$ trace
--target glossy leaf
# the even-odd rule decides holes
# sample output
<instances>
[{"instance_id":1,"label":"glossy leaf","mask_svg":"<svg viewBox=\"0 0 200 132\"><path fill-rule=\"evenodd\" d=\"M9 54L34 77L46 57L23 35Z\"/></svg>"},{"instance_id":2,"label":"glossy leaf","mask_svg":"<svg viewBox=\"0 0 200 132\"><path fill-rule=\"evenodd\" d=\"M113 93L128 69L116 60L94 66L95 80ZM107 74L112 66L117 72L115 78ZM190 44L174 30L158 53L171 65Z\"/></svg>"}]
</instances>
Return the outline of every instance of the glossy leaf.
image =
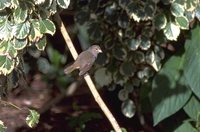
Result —
<instances>
[{"instance_id":1,"label":"glossy leaf","mask_svg":"<svg viewBox=\"0 0 200 132\"><path fill-rule=\"evenodd\" d=\"M194 11L198 4L199 4L199 0L186 0L185 5L185 9L188 11Z\"/></svg>"},{"instance_id":2,"label":"glossy leaf","mask_svg":"<svg viewBox=\"0 0 200 132\"><path fill-rule=\"evenodd\" d=\"M6 55L10 57L16 57L17 55L17 50L12 46L14 46L12 41L1 41L0 44L0 55Z\"/></svg>"},{"instance_id":3,"label":"glossy leaf","mask_svg":"<svg viewBox=\"0 0 200 132\"><path fill-rule=\"evenodd\" d=\"M30 112L28 116L26 118L26 122L28 126L32 128L33 127L40 122L39 121L40 116L38 112L34 110L29 109L29 113Z\"/></svg>"},{"instance_id":4,"label":"glossy leaf","mask_svg":"<svg viewBox=\"0 0 200 132\"><path fill-rule=\"evenodd\" d=\"M29 35L30 29L30 24L27 20L27 22L18 24L13 26L12 29L12 34L18 39L24 39Z\"/></svg>"},{"instance_id":5,"label":"glossy leaf","mask_svg":"<svg viewBox=\"0 0 200 132\"><path fill-rule=\"evenodd\" d=\"M14 39L13 43L13 47L17 50L21 50L26 46L28 42L27 39L21 39L23 40L18 39Z\"/></svg>"},{"instance_id":6,"label":"glossy leaf","mask_svg":"<svg viewBox=\"0 0 200 132\"><path fill-rule=\"evenodd\" d=\"M159 30L164 29L167 24L167 20L165 15L163 14L160 14L156 15L153 21L154 21L154 23L155 27Z\"/></svg>"},{"instance_id":7,"label":"glossy leaf","mask_svg":"<svg viewBox=\"0 0 200 132\"><path fill-rule=\"evenodd\" d=\"M34 19L34 20L31 21L31 27L29 36L28 36L30 41L35 42L38 38L42 38L43 34L40 32L40 28L39 21L38 21Z\"/></svg>"},{"instance_id":8,"label":"glossy leaf","mask_svg":"<svg viewBox=\"0 0 200 132\"><path fill-rule=\"evenodd\" d=\"M42 36L44 37L42 38L36 43L36 48L37 46L38 50L42 50L42 52L45 48L47 43L46 38L46 36Z\"/></svg>"},{"instance_id":9,"label":"glossy leaf","mask_svg":"<svg viewBox=\"0 0 200 132\"><path fill-rule=\"evenodd\" d=\"M194 132L197 130L188 122L183 122L180 126L175 129L174 132Z\"/></svg>"},{"instance_id":10,"label":"glossy leaf","mask_svg":"<svg viewBox=\"0 0 200 132\"><path fill-rule=\"evenodd\" d=\"M173 3L171 6L171 13L176 17L177 17L183 16L185 9L184 11L184 6L182 6L182 5L177 3Z\"/></svg>"},{"instance_id":11,"label":"glossy leaf","mask_svg":"<svg viewBox=\"0 0 200 132\"><path fill-rule=\"evenodd\" d=\"M200 5L199 3L195 11L195 15L200 22Z\"/></svg>"},{"instance_id":12,"label":"glossy leaf","mask_svg":"<svg viewBox=\"0 0 200 132\"><path fill-rule=\"evenodd\" d=\"M53 35L55 32L55 26L53 22L48 19L44 19L46 20L41 20L39 21L40 33L45 34L43 33L47 33Z\"/></svg>"},{"instance_id":13,"label":"glossy leaf","mask_svg":"<svg viewBox=\"0 0 200 132\"><path fill-rule=\"evenodd\" d=\"M124 101L121 106L122 113L126 116L126 117L131 118L135 115L136 109L136 107L133 101L129 99L125 101Z\"/></svg>"},{"instance_id":14,"label":"glossy leaf","mask_svg":"<svg viewBox=\"0 0 200 132\"><path fill-rule=\"evenodd\" d=\"M6 9L5 8L10 6L11 4L11 0L1 0L0 3L0 10Z\"/></svg>"},{"instance_id":15,"label":"glossy leaf","mask_svg":"<svg viewBox=\"0 0 200 132\"><path fill-rule=\"evenodd\" d=\"M168 117L180 110L188 100L191 95L191 91L190 90L187 86L186 80L182 72L183 68L184 56L180 57L181 56L173 56L165 63L163 67L158 73L153 80L152 88L153 88L152 92L151 101L153 109L153 115L154 125L156 125L163 120Z\"/></svg>"},{"instance_id":16,"label":"glossy leaf","mask_svg":"<svg viewBox=\"0 0 200 132\"><path fill-rule=\"evenodd\" d=\"M189 29L189 22L187 18L183 16L181 17L176 17L175 20L176 24L182 29Z\"/></svg>"},{"instance_id":17,"label":"glossy leaf","mask_svg":"<svg viewBox=\"0 0 200 132\"><path fill-rule=\"evenodd\" d=\"M200 99L200 89L199 91L200 85L200 80L199 82L200 74L200 70L198 70L198 67L200 67L200 44L199 46L200 38L200 28L199 26L192 30L192 32L191 39L187 40L185 44L185 48L186 52L185 54L184 69L184 74L190 87L196 96Z\"/></svg>"},{"instance_id":18,"label":"glossy leaf","mask_svg":"<svg viewBox=\"0 0 200 132\"><path fill-rule=\"evenodd\" d=\"M127 54L127 52L125 48L115 47L114 47L112 51L113 51L113 54L116 59L120 60L124 60L126 58Z\"/></svg>"},{"instance_id":19,"label":"glossy leaf","mask_svg":"<svg viewBox=\"0 0 200 132\"><path fill-rule=\"evenodd\" d=\"M118 96L119 100L124 101L128 99L128 95L129 93L126 89L122 89L118 92Z\"/></svg>"},{"instance_id":20,"label":"glossy leaf","mask_svg":"<svg viewBox=\"0 0 200 132\"><path fill-rule=\"evenodd\" d=\"M11 32L10 34L11 30L11 25L10 21L6 18L2 20L0 20L0 37L1 41L2 39L6 40L11 39Z\"/></svg>"},{"instance_id":21,"label":"glossy leaf","mask_svg":"<svg viewBox=\"0 0 200 132\"><path fill-rule=\"evenodd\" d=\"M107 85L111 84L112 80L112 75L108 70L107 72L106 68L101 68L97 70L94 75L95 79L95 82L101 86L99 87L107 86Z\"/></svg>"},{"instance_id":22,"label":"glossy leaf","mask_svg":"<svg viewBox=\"0 0 200 132\"><path fill-rule=\"evenodd\" d=\"M17 0L11 0L11 8L12 8L16 9L19 5L19 1Z\"/></svg>"},{"instance_id":23,"label":"glossy leaf","mask_svg":"<svg viewBox=\"0 0 200 132\"><path fill-rule=\"evenodd\" d=\"M0 132L5 132L6 131L6 127L5 127L3 122L0 120Z\"/></svg>"},{"instance_id":24,"label":"glossy leaf","mask_svg":"<svg viewBox=\"0 0 200 132\"><path fill-rule=\"evenodd\" d=\"M178 26L171 22L167 23L167 24L163 31L164 31L164 33L168 40L177 40L178 35L179 37L180 32L180 28Z\"/></svg>"},{"instance_id":25,"label":"glossy leaf","mask_svg":"<svg viewBox=\"0 0 200 132\"><path fill-rule=\"evenodd\" d=\"M198 99L194 96L192 96L188 102L184 107L184 110L189 117L194 120L197 120L199 115L200 109L200 103Z\"/></svg>"},{"instance_id":26,"label":"glossy leaf","mask_svg":"<svg viewBox=\"0 0 200 132\"><path fill-rule=\"evenodd\" d=\"M14 16L13 14L15 22L15 23L19 23L17 24L25 22L26 18L27 20L28 12L28 8L27 10L25 4L23 7L19 6L14 10Z\"/></svg>"},{"instance_id":27,"label":"glossy leaf","mask_svg":"<svg viewBox=\"0 0 200 132\"><path fill-rule=\"evenodd\" d=\"M13 70L16 62L10 58L5 55L1 55L0 58L0 74L7 75Z\"/></svg>"},{"instance_id":28,"label":"glossy leaf","mask_svg":"<svg viewBox=\"0 0 200 132\"><path fill-rule=\"evenodd\" d=\"M70 0L57 0L58 5L62 8L65 9L67 9L70 3Z\"/></svg>"},{"instance_id":29,"label":"glossy leaf","mask_svg":"<svg viewBox=\"0 0 200 132\"><path fill-rule=\"evenodd\" d=\"M121 64L120 69L119 69L121 74L127 76L133 76L136 71L136 69L135 65L131 62L125 62Z\"/></svg>"},{"instance_id":30,"label":"glossy leaf","mask_svg":"<svg viewBox=\"0 0 200 132\"><path fill-rule=\"evenodd\" d=\"M137 50L141 42L140 40L132 38L133 39L129 39L128 41L128 45L131 51L132 50L134 51Z\"/></svg>"}]
</instances>

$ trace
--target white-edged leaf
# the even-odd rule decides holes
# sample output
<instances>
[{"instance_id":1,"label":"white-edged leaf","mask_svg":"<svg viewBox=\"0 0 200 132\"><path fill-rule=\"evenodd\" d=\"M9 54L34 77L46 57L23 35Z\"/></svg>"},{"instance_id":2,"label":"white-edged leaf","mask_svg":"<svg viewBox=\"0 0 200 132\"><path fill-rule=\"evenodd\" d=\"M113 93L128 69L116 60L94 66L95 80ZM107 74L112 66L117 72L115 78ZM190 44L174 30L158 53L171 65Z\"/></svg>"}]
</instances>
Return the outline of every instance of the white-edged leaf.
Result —
<instances>
[{"instance_id":1,"label":"white-edged leaf","mask_svg":"<svg viewBox=\"0 0 200 132\"><path fill-rule=\"evenodd\" d=\"M20 50L24 48L27 44L28 43L27 39L20 39L22 40L18 39L14 39L13 41L13 45L16 50Z\"/></svg>"},{"instance_id":2,"label":"white-edged leaf","mask_svg":"<svg viewBox=\"0 0 200 132\"><path fill-rule=\"evenodd\" d=\"M39 23L40 27L40 31L42 34L47 33L53 35L55 33L55 29L56 29L54 24L51 20L47 19L43 20L40 20Z\"/></svg>"},{"instance_id":3,"label":"white-edged leaf","mask_svg":"<svg viewBox=\"0 0 200 132\"><path fill-rule=\"evenodd\" d=\"M11 4L11 0L0 0L0 10L6 9L5 8L10 6Z\"/></svg>"},{"instance_id":4,"label":"white-edged leaf","mask_svg":"<svg viewBox=\"0 0 200 132\"><path fill-rule=\"evenodd\" d=\"M17 24L25 22L26 19L28 15L28 8L27 10L25 5L24 7L18 7L14 10L14 14L13 14L15 22L15 23L19 23Z\"/></svg>"},{"instance_id":5,"label":"white-edged leaf","mask_svg":"<svg viewBox=\"0 0 200 132\"><path fill-rule=\"evenodd\" d=\"M12 39L11 38L11 25L10 21L6 18L2 20L0 20L0 39L3 40L1 39L6 40Z\"/></svg>"},{"instance_id":6,"label":"white-edged leaf","mask_svg":"<svg viewBox=\"0 0 200 132\"><path fill-rule=\"evenodd\" d=\"M172 14L176 17L184 16L183 15L185 10L184 11L184 6L183 6L180 4L176 3L172 3L171 8L172 9L170 9Z\"/></svg>"},{"instance_id":7,"label":"white-edged leaf","mask_svg":"<svg viewBox=\"0 0 200 132\"><path fill-rule=\"evenodd\" d=\"M8 41L4 40L5 41L1 41L0 44L0 55L6 55L10 57L14 57L14 59L17 55L17 50L12 46L14 46L12 41Z\"/></svg>"},{"instance_id":8,"label":"white-edged leaf","mask_svg":"<svg viewBox=\"0 0 200 132\"><path fill-rule=\"evenodd\" d=\"M5 55L0 55L0 74L2 74L6 76L7 75L12 72L12 70L15 68L13 67L17 65L16 62L17 64L16 60L12 59L9 57Z\"/></svg>"},{"instance_id":9,"label":"white-edged leaf","mask_svg":"<svg viewBox=\"0 0 200 132\"><path fill-rule=\"evenodd\" d=\"M65 9L67 9L70 3L70 0L57 0L58 5L62 8Z\"/></svg>"},{"instance_id":10,"label":"white-edged leaf","mask_svg":"<svg viewBox=\"0 0 200 132\"><path fill-rule=\"evenodd\" d=\"M101 87L106 86L110 84L111 84L112 80L112 75L108 70L107 72L106 68L101 68L97 70L94 75L95 79L95 82L101 86Z\"/></svg>"},{"instance_id":11,"label":"white-edged leaf","mask_svg":"<svg viewBox=\"0 0 200 132\"><path fill-rule=\"evenodd\" d=\"M45 48L47 43L46 38L46 36L44 36L36 43L36 47L39 48L37 49L43 51Z\"/></svg>"},{"instance_id":12,"label":"white-edged leaf","mask_svg":"<svg viewBox=\"0 0 200 132\"><path fill-rule=\"evenodd\" d=\"M39 123L40 114L36 111L34 110L30 110L29 108L29 112L30 112L28 116L26 118L26 122L28 126L32 128L33 127Z\"/></svg>"},{"instance_id":13,"label":"white-edged leaf","mask_svg":"<svg viewBox=\"0 0 200 132\"><path fill-rule=\"evenodd\" d=\"M176 25L172 22L168 22L170 23L167 23L166 27L163 29L164 33L168 40L177 40L178 37L180 33L180 29L179 26Z\"/></svg>"},{"instance_id":14,"label":"white-edged leaf","mask_svg":"<svg viewBox=\"0 0 200 132\"><path fill-rule=\"evenodd\" d=\"M176 17L175 20L176 24L182 29L189 29L189 23L188 19L184 16L180 16L182 17Z\"/></svg>"},{"instance_id":15,"label":"white-edged leaf","mask_svg":"<svg viewBox=\"0 0 200 132\"><path fill-rule=\"evenodd\" d=\"M27 37L29 35L30 31L30 24L27 20L25 23L21 23L13 26L12 29L12 34L18 39L23 39Z\"/></svg>"}]
</instances>

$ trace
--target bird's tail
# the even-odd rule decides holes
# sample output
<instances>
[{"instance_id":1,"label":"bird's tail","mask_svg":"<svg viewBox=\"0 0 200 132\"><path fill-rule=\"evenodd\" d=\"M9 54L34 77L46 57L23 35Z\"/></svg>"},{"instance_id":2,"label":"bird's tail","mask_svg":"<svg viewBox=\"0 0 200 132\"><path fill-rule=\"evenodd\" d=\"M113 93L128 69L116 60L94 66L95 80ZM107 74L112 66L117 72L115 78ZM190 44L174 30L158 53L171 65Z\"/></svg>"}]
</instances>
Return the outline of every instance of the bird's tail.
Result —
<instances>
[{"instance_id":1,"label":"bird's tail","mask_svg":"<svg viewBox=\"0 0 200 132\"><path fill-rule=\"evenodd\" d=\"M74 64L71 65L64 69L64 73L67 74L71 73L74 69L75 70Z\"/></svg>"}]
</instances>

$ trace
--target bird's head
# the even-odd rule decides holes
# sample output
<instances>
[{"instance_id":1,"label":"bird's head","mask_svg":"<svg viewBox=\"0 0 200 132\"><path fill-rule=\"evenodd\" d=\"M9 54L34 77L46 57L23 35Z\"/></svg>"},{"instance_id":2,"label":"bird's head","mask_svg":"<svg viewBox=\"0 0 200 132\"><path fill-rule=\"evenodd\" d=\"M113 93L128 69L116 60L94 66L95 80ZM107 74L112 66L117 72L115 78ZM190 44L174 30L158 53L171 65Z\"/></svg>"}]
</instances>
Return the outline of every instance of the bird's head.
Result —
<instances>
[{"instance_id":1,"label":"bird's head","mask_svg":"<svg viewBox=\"0 0 200 132\"><path fill-rule=\"evenodd\" d=\"M102 53L102 51L100 47L101 46L95 45L91 46L88 50L95 56L96 56L100 53Z\"/></svg>"}]
</instances>

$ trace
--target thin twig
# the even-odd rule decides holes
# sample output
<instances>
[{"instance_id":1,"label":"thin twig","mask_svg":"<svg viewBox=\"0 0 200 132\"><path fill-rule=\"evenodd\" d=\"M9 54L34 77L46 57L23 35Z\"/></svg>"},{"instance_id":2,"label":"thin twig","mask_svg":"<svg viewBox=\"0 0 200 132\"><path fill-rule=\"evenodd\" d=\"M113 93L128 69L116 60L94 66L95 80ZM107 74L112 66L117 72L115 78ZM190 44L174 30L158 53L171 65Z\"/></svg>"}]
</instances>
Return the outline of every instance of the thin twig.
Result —
<instances>
[{"instance_id":1,"label":"thin twig","mask_svg":"<svg viewBox=\"0 0 200 132\"><path fill-rule=\"evenodd\" d=\"M23 110L21 108L13 104L13 103L2 100L0 100L0 104L1 103L5 105L11 106L19 110Z\"/></svg>"},{"instance_id":2,"label":"thin twig","mask_svg":"<svg viewBox=\"0 0 200 132\"><path fill-rule=\"evenodd\" d=\"M108 119L112 125L115 131L118 132L122 132L117 122L112 114L105 104L101 97L96 89L96 88L91 78L87 73L84 77L84 78L87 83L87 84L95 99L95 100L98 104ZM61 34L62 34L65 41L74 59L76 59L78 56L77 51L76 51L72 42L64 25L59 15L59 14L56 13L55 15L55 19L54 19L60 28Z\"/></svg>"}]
</instances>

